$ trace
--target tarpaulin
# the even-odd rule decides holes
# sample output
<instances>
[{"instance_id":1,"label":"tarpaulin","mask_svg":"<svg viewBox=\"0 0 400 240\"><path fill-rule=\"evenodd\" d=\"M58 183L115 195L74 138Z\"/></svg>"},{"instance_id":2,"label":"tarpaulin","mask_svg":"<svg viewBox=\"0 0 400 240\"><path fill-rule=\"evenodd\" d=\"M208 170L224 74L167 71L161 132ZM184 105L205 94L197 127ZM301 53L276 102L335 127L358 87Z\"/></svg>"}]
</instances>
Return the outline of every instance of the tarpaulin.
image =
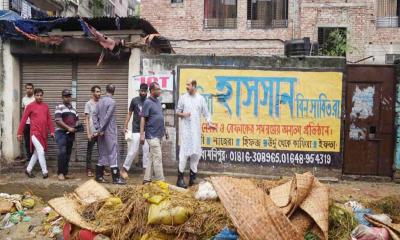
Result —
<instances>
[{"instance_id":1,"label":"tarpaulin","mask_svg":"<svg viewBox=\"0 0 400 240\"><path fill-rule=\"evenodd\" d=\"M25 39L22 34L21 34L14 28L16 27L25 33L30 34L38 35L39 34L46 34L54 28L59 24L66 22L69 18L62 18L50 21L45 21L28 19L24 19L16 13L12 11L8 11L2 10L0 13L0 35L3 40L8 39L22 40Z\"/></svg>"},{"instance_id":2,"label":"tarpaulin","mask_svg":"<svg viewBox=\"0 0 400 240\"><path fill-rule=\"evenodd\" d=\"M0 10L0 35L3 40L10 39L23 40L24 38L23 36L18 33L15 29L15 21L22 19L18 14L12 11L10 11Z\"/></svg>"},{"instance_id":3,"label":"tarpaulin","mask_svg":"<svg viewBox=\"0 0 400 240\"><path fill-rule=\"evenodd\" d=\"M15 21L21 19L22 19L22 17L13 11L5 10L0 10L0 21L4 21L2 20L9 21Z\"/></svg>"},{"instance_id":4,"label":"tarpaulin","mask_svg":"<svg viewBox=\"0 0 400 240\"><path fill-rule=\"evenodd\" d=\"M15 24L15 25L23 31L27 33L34 34L43 34L48 32L52 30L58 24L64 23L69 19L67 18L61 18L51 21L42 21L29 19L25 19L17 20Z\"/></svg>"}]
</instances>

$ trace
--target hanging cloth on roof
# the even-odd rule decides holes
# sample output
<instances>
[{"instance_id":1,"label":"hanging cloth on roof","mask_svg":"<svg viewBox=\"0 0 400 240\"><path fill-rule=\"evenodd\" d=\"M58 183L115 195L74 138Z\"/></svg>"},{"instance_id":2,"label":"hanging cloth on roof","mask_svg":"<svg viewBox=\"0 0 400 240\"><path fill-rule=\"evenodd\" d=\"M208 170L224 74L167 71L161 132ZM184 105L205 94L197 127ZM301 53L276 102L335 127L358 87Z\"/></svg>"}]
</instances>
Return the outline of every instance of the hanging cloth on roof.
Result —
<instances>
[{"instance_id":1,"label":"hanging cloth on roof","mask_svg":"<svg viewBox=\"0 0 400 240\"><path fill-rule=\"evenodd\" d=\"M105 50L109 50L114 56L119 56L121 48L125 45L124 41L119 39L115 40L111 38L106 36L99 32L93 27L91 26L85 21L81 18L79 18L79 21L81 25L82 29L86 36L87 36L94 41L96 41L104 48L99 58L97 65L98 66L102 63L106 53Z\"/></svg>"},{"instance_id":2,"label":"hanging cloth on roof","mask_svg":"<svg viewBox=\"0 0 400 240\"><path fill-rule=\"evenodd\" d=\"M17 27L15 27L16 31L20 33L30 40L49 45L59 45L63 42L64 38L60 36L40 36L33 34L26 33Z\"/></svg>"},{"instance_id":3,"label":"hanging cloth on roof","mask_svg":"<svg viewBox=\"0 0 400 240\"><path fill-rule=\"evenodd\" d=\"M114 49L120 42L119 40L115 40L102 34L95 29L95 28L91 26L85 21L81 18L79 18L79 19L82 29L86 36L87 36L93 40L99 42L100 45L104 48L113 51Z\"/></svg>"}]
</instances>

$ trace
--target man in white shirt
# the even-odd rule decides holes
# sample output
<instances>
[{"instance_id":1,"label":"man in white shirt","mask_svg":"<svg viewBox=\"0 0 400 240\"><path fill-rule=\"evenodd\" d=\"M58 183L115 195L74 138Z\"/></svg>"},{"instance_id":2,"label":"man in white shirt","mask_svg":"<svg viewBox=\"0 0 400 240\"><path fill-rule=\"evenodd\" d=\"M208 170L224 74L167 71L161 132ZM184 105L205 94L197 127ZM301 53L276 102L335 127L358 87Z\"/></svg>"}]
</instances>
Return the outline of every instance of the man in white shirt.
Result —
<instances>
[{"instance_id":1,"label":"man in white shirt","mask_svg":"<svg viewBox=\"0 0 400 240\"><path fill-rule=\"evenodd\" d=\"M33 95L34 85L31 83L26 83L25 86L25 95L22 99L21 106L22 104L22 109L25 110L27 106L28 105L33 102L35 101L34 94ZM30 146L30 119L28 118L25 125L23 135L24 133L24 142L26 153L27 161L29 161L32 155L31 149Z\"/></svg>"},{"instance_id":2,"label":"man in white shirt","mask_svg":"<svg viewBox=\"0 0 400 240\"><path fill-rule=\"evenodd\" d=\"M180 138L179 161L179 165L177 185L179 187L186 188L186 185L184 181L184 171L188 160L190 160L190 173L189 186L195 185L197 170L197 166L201 157L202 150L201 145L201 115L205 118L208 123L208 127L212 129L216 128L211 122L211 114L209 113L207 104L203 96L196 92L197 84L196 80L188 80L186 84L187 93L186 93L179 98L176 114L180 118L179 133Z\"/></svg>"}]
</instances>

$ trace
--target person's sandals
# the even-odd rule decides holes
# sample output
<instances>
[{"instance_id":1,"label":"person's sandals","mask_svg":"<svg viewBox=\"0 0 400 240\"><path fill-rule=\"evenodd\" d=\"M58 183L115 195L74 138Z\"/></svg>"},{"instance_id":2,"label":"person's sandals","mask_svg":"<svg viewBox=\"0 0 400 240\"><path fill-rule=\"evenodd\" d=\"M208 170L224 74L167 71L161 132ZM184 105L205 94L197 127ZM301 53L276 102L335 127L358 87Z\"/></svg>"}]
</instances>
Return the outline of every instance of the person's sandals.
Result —
<instances>
[{"instance_id":1,"label":"person's sandals","mask_svg":"<svg viewBox=\"0 0 400 240\"><path fill-rule=\"evenodd\" d=\"M25 170L25 174L30 178L35 178L35 175L31 172L30 172L27 170Z\"/></svg>"},{"instance_id":2,"label":"person's sandals","mask_svg":"<svg viewBox=\"0 0 400 240\"><path fill-rule=\"evenodd\" d=\"M152 182L148 180L144 180L143 183L143 185L150 184Z\"/></svg>"},{"instance_id":3,"label":"person's sandals","mask_svg":"<svg viewBox=\"0 0 400 240\"><path fill-rule=\"evenodd\" d=\"M64 181L65 180L65 176L63 174L59 174L58 177L59 182L60 181Z\"/></svg>"},{"instance_id":4,"label":"person's sandals","mask_svg":"<svg viewBox=\"0 0 400 240\"><path fill-rule=\"evenodd\" d=\"M125 180L129 179L129 176L127 172L123 167L120 172L121 177Z\"/></svg>"},{"instance_id":5,"label":"person's sandals","mask_svg":"<svg viewBox=\"0 0 400 240\"><path fill-rule=\"evenodd\" d=\"M94 176L93 172L89 169L87 169L87 177L93 177Z\"/></svg>"}]
</instances>

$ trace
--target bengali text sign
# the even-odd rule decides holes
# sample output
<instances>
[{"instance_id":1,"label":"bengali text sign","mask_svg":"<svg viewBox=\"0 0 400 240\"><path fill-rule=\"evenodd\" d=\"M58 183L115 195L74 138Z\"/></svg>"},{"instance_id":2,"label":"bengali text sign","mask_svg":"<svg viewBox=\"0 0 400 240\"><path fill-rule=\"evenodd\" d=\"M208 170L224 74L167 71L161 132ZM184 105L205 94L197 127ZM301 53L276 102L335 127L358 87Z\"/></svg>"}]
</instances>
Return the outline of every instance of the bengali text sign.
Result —
<instances>
[{"instance_id":1,"label":"bengali text sign","mask_svg":"<svg viewBox=\"0 0 400 240\"><path fill-rule=\"evenodd\" d=\"M202 133L203 159L207 161L277 164L290 164L336 166L339 162L342 104L342 72L282 71L255 70L183 67L178 70L180 95L186 91L185 84L187 79L197 79L199 93L205 97L209 110L212 114L213 123L217 124L217 130L209 130L206 123L202 123Z\"/></svg>"}]
</instances>

